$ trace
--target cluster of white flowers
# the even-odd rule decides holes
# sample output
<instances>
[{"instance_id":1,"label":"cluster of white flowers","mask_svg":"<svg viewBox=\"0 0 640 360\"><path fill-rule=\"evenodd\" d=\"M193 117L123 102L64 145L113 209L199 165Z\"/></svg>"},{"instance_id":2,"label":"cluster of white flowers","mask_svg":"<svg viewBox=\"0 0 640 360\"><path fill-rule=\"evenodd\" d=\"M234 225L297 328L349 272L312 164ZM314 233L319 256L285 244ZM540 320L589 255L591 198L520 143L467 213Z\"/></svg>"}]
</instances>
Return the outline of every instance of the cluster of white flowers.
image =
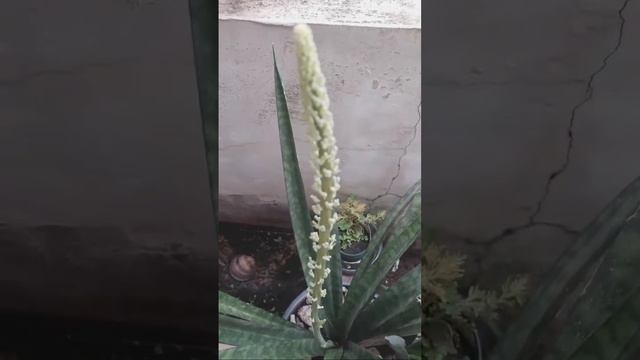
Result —
<instances>
[{"instance_id":1,"label":"cluster of white flowers","mask_svg":"<svg viewBox=\"0 0 640 360\"><path fill-rule=\"evenodd\" d=\"M327 265L331 258L330 253L337 243L336 236L331 234L338 215L333 209L340 204L336 194L340 188L339 167L338 150L333 132L333 118L329 108L329 99L325 85L325 79L321 71L318 57L311 30L308 26L303 24L295 26L294 33L297 45L298 65L301 91L301 95L305 118L309 124L308 134L313 146L311 165L314 170L313 194L311 198L313 202L312 209L314 216L312 223L315 230L310 234L315 257L309 256L307 266L311 274L311 280L309 284L308 300L312 305L312 321L317 332L325 321L318 318L318 310L322 309L321 298L326 296L326 290L323 285L330 272Z\"/></svg>"}]
</instances>

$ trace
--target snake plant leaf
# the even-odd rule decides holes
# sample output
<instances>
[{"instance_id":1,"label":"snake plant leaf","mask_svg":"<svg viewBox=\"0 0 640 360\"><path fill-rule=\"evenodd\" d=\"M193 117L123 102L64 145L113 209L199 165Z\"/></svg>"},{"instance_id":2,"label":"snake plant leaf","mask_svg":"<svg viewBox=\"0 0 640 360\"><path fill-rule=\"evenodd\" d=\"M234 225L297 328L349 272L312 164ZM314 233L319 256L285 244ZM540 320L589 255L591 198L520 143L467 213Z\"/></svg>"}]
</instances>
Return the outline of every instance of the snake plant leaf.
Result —
<instances>
[{"instance_id":1,"label":"snake plant leaf","mask_svg":"<svg viewBox=\"0 0 640 360\"><path fill-rule=\"evenodd\" d=\"M293 339L297 339L312 338L312 334L308 331L299 331L293 327L286 329L279 329L275 330L272 326L252 323L248 321L231 317L224 315L219 315L219 341L226 344L239 346L246 345L256 345L262 343L268 344L273 341L281 341Z\"/></svg>"},{"instance_id":2,"label":"snake plant leaf","mask_svg":"<svg viewBox=\"0 0 640 360\"><path fill-rule=\"evenodd\" d=\"M380 294L380 296L372 303L366 306L356 319L353 328L354 333L351 337L358 339L367 337L368 333L373 331L389 320L394 318L408 309L412 306L417 310L416 316L420 317L420 308L415 306L419 304L417 298L420 294L421 289L420 266L416 266L388 289Z\"/></svg>"},{"instance_id":3,"label":"snake plant leaf","mask_svg":"<svg viewBox=\"0 0 640 360\"><path fill-rule=\"evenodd\" d=\"M579 360L588 359L601 360L616 359L624 353L637 333L640 332L640 288L609 320L584 342L582 346L574 353L570 356L569 360Z\"/></svg>"},{"instance_id":4,"label":"snake plant leaf","mask_svg":"<svg viewBox=\"0 0 640 360\"><path fill-rule=\"evenodd\" d=\"M258 324L267 325L271 327L275 330L282 330L287 331L292 329L301 332L307 333L306 331L283 319L269 312L252 305L223 292L218 291L218 300L219 314L228 315L243 319Z\"/></svg>"},{"instance_id":5,"label":"snake plant leaf","mask_svg":"<svg viewBox=\"0 0 640 360\"><path fill-rule=\"evenodd\" d=\"M352 281L344 302L340 309L337 329L338 335L342 340L346 340L356 317L369 301L378 287L395 263L419 236L421 227L421 218L420 214L421 206L420 192L409 191L406 196L411 197L410 201L387 228L389 240L378 260L374 263L369 265L365 271L358 269Z\"/></svg>"},{"instance_id":6,"label":"snake plant leaf","mask_svg":"<svg viewBox=\"0 0 640 360\"><path fill-rule=\"evenodd\" d=\"M556 331L549 331L541 336L539 348L552 347L552 353L559 354L558 358L564 358L584 343L586 334L594 333L603 324L627 301L629 294L640 289L640 278L636 275L640 273L640 217L628 220L613 241L603 251L601 257L594 261L574 288L564 299L562 308L547 326L553 329L562 329L560 333Z\"/></svg>"},{"instance_id":7,"label":"snake plant leaf","mask_svg":"<svg viewBox=\"0 0 640 360\"><path fill-rule=\"evenodd\" d=\"M398 336L393 335L391 336L386 336L385 339L394 352L395 354L395 359L400 360L409 360L409 355L406 347L406 343L403 338Z\"/></svg>"},{"instance_id":8,"label":"snake plant leaf","mask_svg":"<svg viewBox=\"0 0 640 360\"><path fill-rule=\"evenodd\" d=\"M640 359L640 331L636 332L626 348L616 360L635 360Z\"/></svg>"},{"instance_id":9,"label":"snake plant leaf","mask_svg":"<svg viewBox=\"0 0 640 360\"><path fill-rule=\"evenodd\" d=\"M540 355L543 349L544 359L565 359L578 346L584 346L585 337L596 332L613 314L638 285L637 274L637 262L638 256L637 241L629 240L640 232L638 228L631 230L640 210L640 177L620 193L585 230L578 239L562 256L527 305L522 314L507 331L492 354L493 360L530 359L543 359ZM612 292L597 294L604 289Z\"/></svg>"},{"instance_id":10,"label":"snake plant leaf","mask_svg":"<svg viewBox=\"0 0 640 360\"><path fill-rule=\"evenodd\" d=\"M196 74L200 112L202 123L202 131L204 139L205 155L208 173L209 188L213 217L213 233L217 234L218 218L218 97L217 50L215 37L217 26L217 11L216 4L207 0L191 0L189 4L189 8Z\"/></svg>"},{"instance_id":11,"label":"snake plant leaf","mask_svg":"<svg viewBox=\"0 0 640 360\"><path fill-rule=\"evenodd\" d=\"M339 347L335 348L331 348L326 350L324 354L324 360L341 360L343 355L344 349L345 348Z\"/></svg>"},{"instance_id":12,"label":"snake plant leaf","mask_svg":"<svg viewBox=\"0 0 640 360\"><path fill-rule=\"evenodd\" d=\"M230 349L218 352L219 359L226 359L253 360L260 359L268 360L272 359L277 360L294 360L307 359L324 354L325 349L320 346L316 339L304 339L300 340L278 341L263 344L259 344L243 346Z\"/></svg>"},{"instance_id":13,"label":"snake plant leaf","mask_svg":"<svg viewBox=\"0 0 640 360\"><path fill-rule=\"evenodd\" d=\"M382 223L377 227L377 231L373 235L359 266L359 270L365 271L375 255L380 244L388 240L390 227L397 223L397 219L410 203L415 196L420 196L421 190L421 179L411 186L386 215Z\"/></svg>"},{"instance_id":14,"label":"snake plant leaf","mask_svg":"<svg viewBox=\"0 0 640 360\"><path fill-rule=\"evenodd\" d=\"M273 53L275 85L275 93L279 134L282 158L283 170L290 214L291 221L298 252L307 285L312 282L311 274L306 265L312 253L311 242L309 236L313 230L311 223L310 212L307 204L306 195L298 161L294 137L291 124L287 102L279 71L277 66L274 49L272 49Z\"/></svg>"},{"instance_id":15,"label":"snake plant leaf","mask_svg":"<svg viewBox=\"0 0 640 360\"><path fill-rule=\"evenodd\" d=\"M421 316L421 307L419 303L415 303L410 305L406 310L385 322L376 328L372 330L367 334L367 338L389 335L408 336L418 335L421 331L421 325L422 321ZM363 339L361 339L354 337L354 340L358 341Z\"/></svg>"},{"instance_id":16,"label":"snake plant leaf","mask_svg":"<svg viewBox=\"0 0 640 360\"><path fill-rule=\"evenodd\" d=\"M421 338L417 337L411 344L407 346L407 351L409 356L409 360L422 360L422 342Z\"/></svg>"},{"instance_id":17,"label":"snake plant leaf","mask_svg":"<svg viewBox=\"0 0 640 360\"><path fill-rule=\"evenodd\" d=\"M352 342L348 342L344 350L343 354L342 359L347 360L357 360L378 359L382 358L375 355L361 346L357 344Z\"/></svg>"}]
</instances>

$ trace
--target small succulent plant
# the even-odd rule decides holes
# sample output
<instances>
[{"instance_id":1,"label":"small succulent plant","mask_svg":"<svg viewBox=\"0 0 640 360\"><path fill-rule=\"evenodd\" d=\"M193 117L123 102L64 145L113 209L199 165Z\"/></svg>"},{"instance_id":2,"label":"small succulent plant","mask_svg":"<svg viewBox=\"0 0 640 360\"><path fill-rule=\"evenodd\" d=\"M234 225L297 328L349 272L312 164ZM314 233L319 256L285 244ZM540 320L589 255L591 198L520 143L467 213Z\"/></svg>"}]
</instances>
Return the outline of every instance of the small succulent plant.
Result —
<instances>
[{"instance_id":1,"label":"small succulent plant","mask_svg":"<svg viewBox=\"0 0 640 360\"><path fill-rule=\"evenodd\" d=\"M315 173L312 200L313 219L309 215L305 192L299 167L287 104L280 76L274 60L278 121L283 167L291 221L304 276L308 287L308 300L311 304L311 331L297 326L282 318L219 291L219 342L233 346L218 353L220 359L307 359L321 356L327 359L381 359L369 349L384 346L404 358L420 359L420 339L408 344L403 337L420 337L420 269L418 265L383 292L379 288L397 260L419 237L421 232L420 221L421 187L419 181L411 187L391 210L369 242L374 245L368 248L346 294L343 290L340 255L333 229L337 221L336 208L339 204L336 196L340 183L336 141L333 135L333 120L329 108L329 101L311 30L307 25L298 25L293 29L297 48L298 70L304 114L313 148L311 156ZM373 262L373 249L385 240L388 244L377 261Z\"/></svg>"},{"instance_id":2,"label":"small succulent plant","mask_svg":"<svg viewBox=\"0 0 640 360\"><path fill-rule=\"evenodd\" d=\"M337 226L340 231L340 243L342 249L346 249L361 241L368 242L368 236L366 227L376 224L383 220L386 212L384 210L374 213L367 213L368 208L366 204L358 200L354 196L349 196L346 200L339 205L337 211L338 217Z\"/></svg>"}]
</instances>

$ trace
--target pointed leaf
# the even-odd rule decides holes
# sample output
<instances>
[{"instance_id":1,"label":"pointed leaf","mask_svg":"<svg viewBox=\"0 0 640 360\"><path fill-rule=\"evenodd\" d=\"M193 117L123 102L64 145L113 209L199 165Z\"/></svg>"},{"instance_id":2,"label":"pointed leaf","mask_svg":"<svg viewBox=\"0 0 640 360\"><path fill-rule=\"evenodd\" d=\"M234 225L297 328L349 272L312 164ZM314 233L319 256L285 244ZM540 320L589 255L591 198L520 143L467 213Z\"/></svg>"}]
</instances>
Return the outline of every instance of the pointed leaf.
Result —
<instances>
[{"instance_id":1,"label":"pointed leaf","mask_svg":"<svg viewBox=\"0 0 640 360\"><path fill-rule=\"evenodd\" d=\"M324 355L324 360L341 360L343 354L344 348L340 347L336 348L333 348L327 349Z\"/></svg>"},{"instance_id":2,"label":"pointed leaf","mask_svg":"<svg viewBox=\"0 0 640 360\"><path fill-rule=\"evenodd\" d=\"M629 298L622 308L621 308L601 327L595 333L585 340L583 344L568 360L579 360L586 359L603 360L616 359L624 353L632 340L637 337L636 335L640 330L640 291L636 291L634 295Z\"/></svg>"},{"instance_id":3,"label":"pointed leaf","mask_svg":"<svg viewBox=\"0 0 640 360\"><path fill-rule=\"evenodd\" d=\"M361 346L352 342L349 342L344 350L343 354L342 359L349 360L356 360L377 359L382 359L370 352Z\"/></svg>"},{"instance_id":4,"label":"pointed leaf","mask_svg":"<svg viewBox=\"0 0 640 360\"><path fill-rule=\"evenodd\" d=\"M293 327L288 329L278 329L265 325L256 324L245 320L234 318L224 315L219 315L218 330L219 328L219 342L226 344L239 346L240 345L257 345L262 343L267 344L274 341L281 341L295 339L312 338L311 332L307 331L299 331Z\"/></svg>"},{"instance_id":5,"label":"pointed leaf","mask_svg":"<svg viewBox=\"0 0 640 360\"><path fill-rule=\"evenodd\" d=\"M323 354L324 350L315 339L306 339L302 340L279 341L266 344L250 345L238 347L223 351L218 353L219 359L244 359L251 360L262 359L267 360L271 359L294 360L306 359Z\"/></svg>"},{"instance_id":6,"label":"pointed leaf","mask_svg":"<svg viewBox=\"0 0 640 360\"><path fill-rule=\"evenodd\" d=\"M382 223L377 228L370 241L364 256L358 269L364 272L371 262L375 255L380 244L387 241L390 234L390 229L397 223L397 219L407 208L415 196L420 196L421 188L421 179L411 186L386 215Z\"/></svg>"},{"instance_id":7,"label":"pointed leaf","mask_svg":"<svg viewBox=\"0 0 640 360\"><path fill-rule=\"evenodd\" d=\"M413 343L408 346L407 349L409 355L409 359L412 360L421 360L422 358L422 341L420 337L417 337L413 342Z\"/></svg>"},{"instance_id":8,"label":"pointed leaf","mask_svg":"<svg viewBox=\"0 0 640 360\"><path fill-rule=\"evenodd\" d=\"M368 337L368 333L376 329L387 321L394 318L405 311L411 306L415 308L418 303L417 298L420 294L421 290L420 266L416 266L391 287L385 291L372 303L366 306L356 320L353 326L354 332L353 337L357 339ZM420 316L419 310L417 315Z\"/></svg>"},{"instance_id":9,"label":"pointed leaf","mask_svg":"<svg viewBox=\"0 0 640 360\"><path fill-rule=\"evenodd\" d=\"M218 296L219 306L219 313L221 314L233 316L256 323L270 326L276 329L281 329L288 330L292 329L301 332L306 332L306 331L283 319L269 312L242 301L223 292L219 291Z\"/></svg>"},{"instance_id":10,"label":"pointed leaf","mask_svg":"<svg viewBox=\"0 0 640 360\"><path fill-rule=\"evenodd\" d=\"M421 308L420 304L416 303L411 305L407 310L388 320L376 328L368 332L366 337L369 338L373 337L390 335L407 336L418 335L421 331ZM354 337L355 340L359 341L364 339Z\"/></svg>"},{"instance_id":11,"label":"pointed leaf","mask_svg":"<svg viewBox=\"0 0 640 360\"><path fill-rule=\"evenodd\" d=\"M605 255L618 240L620 231L638 211L640 203L640 178L638 178L618 195L583 232L579 238L568 248L554 267L548 273L550 274L529 302L519 318L511 326L494 350L491 356L492 360L531 359L533 354L541 348L541 338L547 336L553 328L548 327L562 314L563 308L568 310L581 308L570 303L582 297L584 292L594 288L589 278L600 271L598 262L607 260ZM594 317L585 318L591 324L596 324L601 321L600 317L608 317L614 306L606 310L606 303L599 303L600 310L593 311ZM624 284L625 279L610 280L613 285ZM618 294L610 294L617 299L620 295L629 294L627 289ZM636 277L627 279L633 281Z\"/></svg>"},{"instance_id":12,"label":"pointed leaf","mask_svg":"<svg viewBox=\"0 0 640 360\"><path fill-rule=\"evenodd\" d=\"M348 292L339 313L339 326L337 327L338 335L342 340L346 339L352 327L355 318L370 300L376 289L391 269L395 263L420 235L421 223L420 213L421 207L420 191L410 192L411 200L388 227L389 240L378 260L374 263L369 265L366 271L359 269L353 279Z\"/></svg>"},{"instance_id":13,"label":"pointed leaf","mask_svg":"<svg viewBox=\"0 0 640 360\"><path fill-rule=\"evenodd\" d=\"M295 142L290 120L287 102L279 72L277 66L275 56L275 50L273 50L276 106L284 176L290 214L292 226L301 263L307 284L312 280L307 264L312 249L309 237L312 231L311 219L309 209L307 204L306 195L297 157Z\"/></svg>"}]
</instances>

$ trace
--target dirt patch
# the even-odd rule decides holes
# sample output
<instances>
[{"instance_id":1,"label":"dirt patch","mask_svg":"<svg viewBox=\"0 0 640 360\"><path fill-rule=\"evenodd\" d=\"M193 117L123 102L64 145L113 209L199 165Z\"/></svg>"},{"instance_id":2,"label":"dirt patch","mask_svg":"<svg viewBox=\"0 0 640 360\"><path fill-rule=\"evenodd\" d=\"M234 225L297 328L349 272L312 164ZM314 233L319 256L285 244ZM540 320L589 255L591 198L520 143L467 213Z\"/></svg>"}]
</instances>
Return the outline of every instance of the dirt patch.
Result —
<instances>
[{"instance_id":1,"label":"dirt patch","mask_svg":"<svg viewBox=\"0 0 640 360\"><path fill-rule=\"evenodd\" d=\"M221 223L219 241L219 289L242 300L269 311L282 314L293 299L306 288L292 232L286 229L228 223ZM250 255L256 260L256 275L254 279L242 282L236 280L231 277L228 270L230 261L236 255ZM385 286L390 286L415 266L421 263L421 254L419 246L412 246L401 258L396 271L390 272L384 283Z\"/></svg>"}]
</instances>

